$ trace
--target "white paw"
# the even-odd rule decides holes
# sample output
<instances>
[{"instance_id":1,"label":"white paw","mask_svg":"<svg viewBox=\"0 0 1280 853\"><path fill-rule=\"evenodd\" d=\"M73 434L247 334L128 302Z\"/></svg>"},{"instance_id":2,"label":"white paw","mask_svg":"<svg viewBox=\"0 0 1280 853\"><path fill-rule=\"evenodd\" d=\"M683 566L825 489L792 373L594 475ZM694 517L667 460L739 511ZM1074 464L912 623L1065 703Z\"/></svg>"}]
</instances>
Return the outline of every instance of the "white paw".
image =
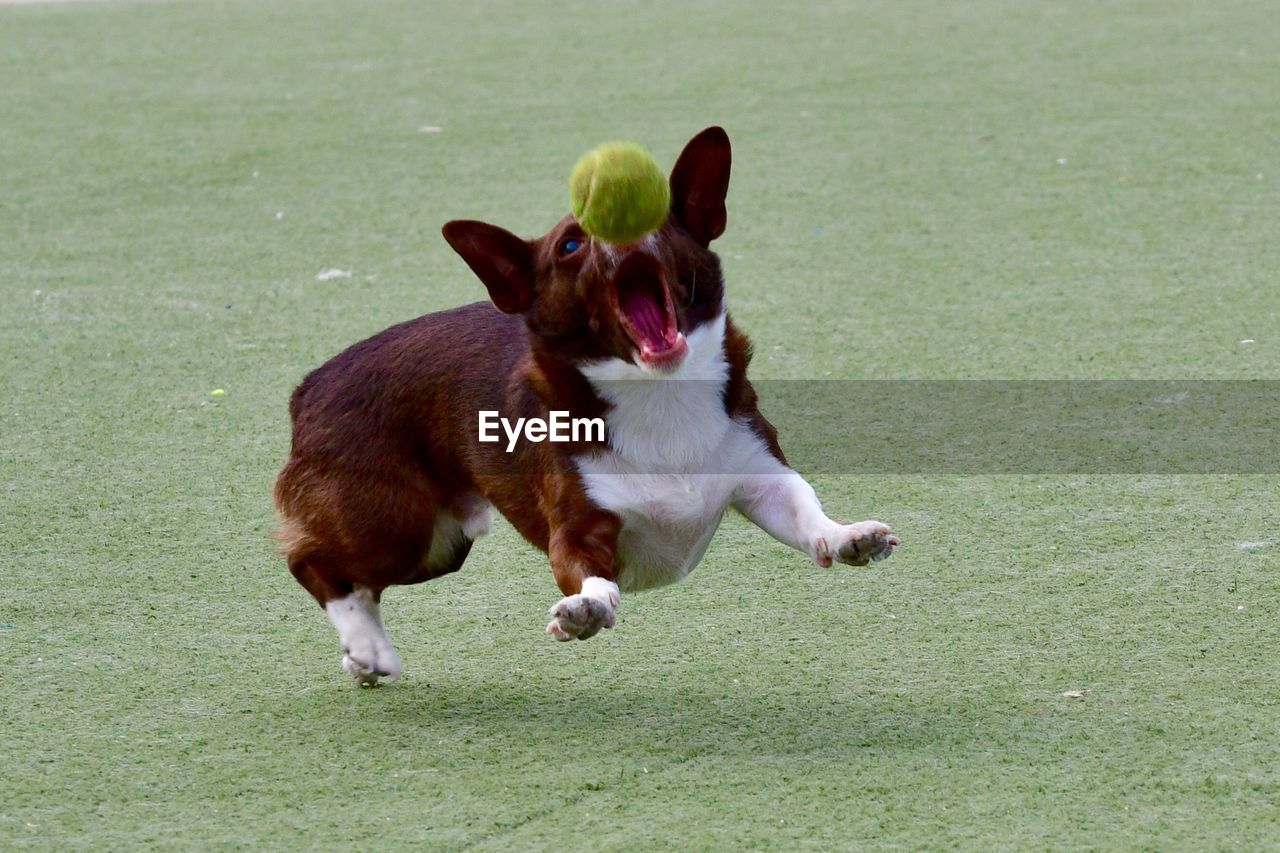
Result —
<instances>
[{"instance_id":1,"label":"white paw","mask_svg":"<svg viewBox=\"0 0 1280 853\"><path fill-rule=\"evenodd\" d=\"M820 566L829 567L834 562L857 566L866 566L868 562L882 560L890 556L894 549L900 542L888 526L878 521L868 520L859 523L839 526L830 539L820 538L815 544L815 560Z\"/></svg>"},{"instance_id":2,"label":"white paw","mask_svg":"<svg viewBox=\"0 0 1280 853\"><path fill-rule=\"evenodd\" d=\"M393 681L397 679L401 672L402 664L400 656L385 637L366 635L352 637L343 650L344 654L342 662L343 669L355 679L362 686L375 686L381 676Z\"/></svg>"},{"instance_id":3,"label":"white paw","mask_svg":"<svg viewBox=\"0 0 1280 853\"><path fill-rule=\"evenodd\" d=\"M563 642L574 639L583 640L595 635L603 628L612 628L616 623L616 611L607 601L579 594L562 598L550 611L552 618L546 629L548 634Z\"/></svg>"},{"instance_id":4,"label":"white paw","mask_svg":"<svg viewBox=\"0 0 1280 853\"><path fill-rule=\"evenodd\" d=\"M601 581L590 586L583 584L588 593L569 596L561 599L550 610L551 620L545 631L559 641L584 640L596 634L603 628L612 628L616 623L616 605L619 599L616 585Z\"/></svg>"}]
</instances>

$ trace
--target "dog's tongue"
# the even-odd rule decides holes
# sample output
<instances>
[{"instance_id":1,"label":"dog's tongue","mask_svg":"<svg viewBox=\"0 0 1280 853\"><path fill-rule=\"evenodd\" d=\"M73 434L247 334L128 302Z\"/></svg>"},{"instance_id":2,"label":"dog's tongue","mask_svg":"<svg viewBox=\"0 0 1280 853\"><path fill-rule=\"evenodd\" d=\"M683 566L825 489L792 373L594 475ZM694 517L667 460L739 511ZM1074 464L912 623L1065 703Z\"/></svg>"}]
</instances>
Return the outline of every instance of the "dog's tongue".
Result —
<instances>
[{"instance_id":1,"label":"dog's tongue","mask_svg":"<svg viewBox=\"0 0 1280 853\"><path fill-rule=\"evenodd\" d=\"M676 326L676 320L670 307L670 300L657 259L643 252L633 252L624 259L615 273L613 284L617 308L623 328L636 345L641 358L651 363L661 359L676 358L683 354L682 338Z\"/></svg>"},{"instance_id":2,"label":"dog's tongue","mask_svg":"<svg viewBox=\"0 0 1280 853\"><path fill-rule=\"evenodd\" d=\"M667 346L666 335L667 320L665 306L658 303L657 299L661 294L654 294L651 288L633 287L619 293L620 308L631 322L639 334L643 336L653 349L662 349Z\"/></svg>"}]
</instances>

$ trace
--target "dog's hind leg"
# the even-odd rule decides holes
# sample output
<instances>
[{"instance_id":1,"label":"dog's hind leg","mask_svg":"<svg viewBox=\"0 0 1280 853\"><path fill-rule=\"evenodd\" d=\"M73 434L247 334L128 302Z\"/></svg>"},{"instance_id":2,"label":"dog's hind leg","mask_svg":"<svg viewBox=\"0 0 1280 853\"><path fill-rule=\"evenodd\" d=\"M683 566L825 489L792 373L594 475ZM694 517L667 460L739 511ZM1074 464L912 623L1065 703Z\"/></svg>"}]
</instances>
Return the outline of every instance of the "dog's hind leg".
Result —
<instances>
[{"instance_id":1,"label":"dog's hind leg","mask_svg":"<svg viewBox=\"0 0 1280 853\"><path fill-rule=\"evenodd\" d=\"M343 669L363 686L375 686L380 676L395 680L401 672L401 660L383 629L380 608L381 590L355 583L338 573L326 570L323 560L315 555L290 557L288 566L300 584L309 591L325 611L339 636Z\"/></svg>"},{"instance_id":2,"label":"dog's hind leg","mask_svg":"<svg viewBox=\"0 0 1280 853\"><path fill-rule=\"evenodd\" d=\"M332 599L325 603L325 611L338 633L343 654L342 663L344 670L364 686L375 686L380 676L394 681L401 673L401 659L385 633L380 612L380 592L356 584L349 595L340 598Z\"/></svg>"},{"instance_id":3,"label":"dog's hind leg","mask_svg":"<svg viewBox=\"0 0 1280 853\"><path fill-rule=\"evenodd\" d=\"M342 667L362 686L375 686L380 678L397 679L401 672L401 660L385 631L381 617L380 602L381 591L356 583L345 596L328 599L323 607L338 633L343 653ZM488 503L476 497L459 501L454 514L442 514L436 517L430 544L419 568L400 577L401 582L416 583L457 571L467 557L474 539L489 532Z\"/></svg>"}]
</instances>

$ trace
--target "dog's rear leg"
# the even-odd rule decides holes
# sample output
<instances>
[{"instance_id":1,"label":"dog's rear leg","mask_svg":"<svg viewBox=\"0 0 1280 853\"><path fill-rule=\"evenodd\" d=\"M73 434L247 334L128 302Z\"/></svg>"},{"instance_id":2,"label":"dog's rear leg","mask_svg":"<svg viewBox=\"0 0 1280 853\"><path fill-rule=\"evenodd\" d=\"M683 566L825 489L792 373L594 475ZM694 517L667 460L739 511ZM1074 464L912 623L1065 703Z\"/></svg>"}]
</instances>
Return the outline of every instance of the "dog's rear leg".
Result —
<instances>
[{"instance_id":1,"label":"dog's rear leg","mask_svg":"<svg viewBox=\"0 0 1280 853\"><path fill-rule=\"evenodd\" d=\"M343 653L342 666L361 686L375 686L381 676L393 681L399 677L402 665L400 657L385 632L380 615L380 591L357 585L348 596L327 602L324 609L338 632Z\"/></svg>"},{"instance_id":2,"label":"dog's rear leg","mask_svg":"<svg viewBox=\"0 0 1280 853\"><path fill-rule=\"evenodd\" d=\"M311 559L290 560L290 567L295 577L320 603L339 635L343 669L363 686L375 686L381 676L393 680L399 677L402 667L401 658L385 633L380 612L380 590L338 579L318 567Z\"/></svg>"}]
</instances>

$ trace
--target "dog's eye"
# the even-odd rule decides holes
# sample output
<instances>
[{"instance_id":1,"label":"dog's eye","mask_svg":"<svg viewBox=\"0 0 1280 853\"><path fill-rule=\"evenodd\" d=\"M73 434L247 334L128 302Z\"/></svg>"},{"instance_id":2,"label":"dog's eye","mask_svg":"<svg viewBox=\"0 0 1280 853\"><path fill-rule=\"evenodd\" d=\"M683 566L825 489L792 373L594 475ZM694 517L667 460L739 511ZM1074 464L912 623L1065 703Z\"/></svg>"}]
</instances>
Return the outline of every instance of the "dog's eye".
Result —
<instances>
[{"instance_id":1,"label":"dog's eye","mask_svg":"<svg viewBox=\"0 0 1280 853\"><path fill-rule=\"evenodd\" d=\"M565 238L560 243L558 247L558 253L560 257L566 257L576 252L582 245L582 241L575 238Z\"/></svg>"}]
</instances>

